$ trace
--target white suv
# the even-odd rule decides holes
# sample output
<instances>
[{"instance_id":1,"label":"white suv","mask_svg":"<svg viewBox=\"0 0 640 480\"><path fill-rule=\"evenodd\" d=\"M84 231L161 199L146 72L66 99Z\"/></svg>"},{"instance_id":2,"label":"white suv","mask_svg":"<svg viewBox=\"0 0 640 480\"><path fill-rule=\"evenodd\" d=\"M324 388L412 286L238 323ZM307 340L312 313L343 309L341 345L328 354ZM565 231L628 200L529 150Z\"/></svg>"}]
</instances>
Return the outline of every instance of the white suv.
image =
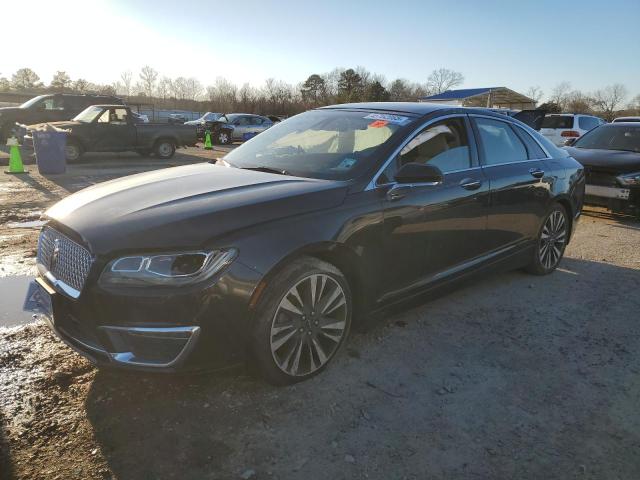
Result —
<instances>
[{"instance_id":1,"label":"white suv","mask_svg":"<svg viewBox=\"0 0 640 480\"><path fill-rule=\"evenodd\" d=\"M543 121L540 133L558 146L563 146L568 139L575 139L592 129L605 123L603 119L594 116L581 114L548 114Z\"/></svg>"}]
</instances>

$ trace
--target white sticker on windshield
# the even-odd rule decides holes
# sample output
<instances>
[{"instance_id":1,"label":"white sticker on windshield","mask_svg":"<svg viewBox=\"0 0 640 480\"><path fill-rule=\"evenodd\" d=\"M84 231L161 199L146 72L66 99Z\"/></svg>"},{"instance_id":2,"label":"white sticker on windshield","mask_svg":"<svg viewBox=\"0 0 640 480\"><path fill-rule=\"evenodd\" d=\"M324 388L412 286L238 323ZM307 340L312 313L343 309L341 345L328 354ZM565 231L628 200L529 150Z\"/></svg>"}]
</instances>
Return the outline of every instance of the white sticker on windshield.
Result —
<instances>
[{"instance_id":1,"label":"white sticker on windshield","mask_svg":"<svg viewBox=\"0 0 640 480\"><path fill-rule=\"evenodd\" d=\"M335 166L336 169L345 170L351 169L355 164L356 160L352 158L346 158L342 160L342 161L336 168Z\"/></svg>"},{"instance_id":2,"label":"white sticker on windshield","mask_svg":"<svg viewBox=\"0 0 640 480\"><path fill-rule=\"evenodd\" d=\"M405 125L410 122L410 118L408 117L396 115L388 114L372 113L364 117L366 119L386 121L386 122L399 125Z\"/></svg>"}]
</instances>

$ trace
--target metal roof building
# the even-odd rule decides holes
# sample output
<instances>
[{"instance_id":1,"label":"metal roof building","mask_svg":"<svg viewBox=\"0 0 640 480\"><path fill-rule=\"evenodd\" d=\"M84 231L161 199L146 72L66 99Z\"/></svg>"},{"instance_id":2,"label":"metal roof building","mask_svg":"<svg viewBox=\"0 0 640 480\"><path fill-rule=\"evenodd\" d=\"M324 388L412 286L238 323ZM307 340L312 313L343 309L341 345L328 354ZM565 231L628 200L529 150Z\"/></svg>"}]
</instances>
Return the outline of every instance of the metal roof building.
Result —
<instances>
[{"instance_id":1,"label":"metal roof building","mask_svg":"<svg viewBox=\"0 0 640 480\"><path fill-rule=\"evenodd\" d=\"M504 87L488 87L486 88L481 88L450 90L434 95L421 97L417 100L421 102L438 103L448 105L472 107L500 108L513 109L534 109L536 102L532 99L524 95Z\"/></svg>"}]
</instances>

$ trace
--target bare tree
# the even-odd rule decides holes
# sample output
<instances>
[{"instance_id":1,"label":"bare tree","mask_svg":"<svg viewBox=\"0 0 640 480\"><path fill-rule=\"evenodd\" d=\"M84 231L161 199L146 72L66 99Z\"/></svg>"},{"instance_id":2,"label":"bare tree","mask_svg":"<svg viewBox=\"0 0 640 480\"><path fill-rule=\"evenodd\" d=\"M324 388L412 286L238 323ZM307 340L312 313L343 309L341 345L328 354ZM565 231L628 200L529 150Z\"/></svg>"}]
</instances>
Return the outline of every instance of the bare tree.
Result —
<instances>
[{"instance_id":1,"label":"bare tree","mask_svg":"<svg viewBox=\"0 0 640 480\"><path fill-rule=\"evenodd\" d=\"M592 113L593 99L588 96L577 90L574 90L565 95L565 107L566 111L573 113L579 113L581 114Z\"/></svg>"},{"instance_id":2,"label":"bare tree","mask_svg":"<svg viewBox=\"0 0 640 480\"><path fill-rule=\"evenodd\" d=\"M73 90L79 93L84 93L88 91L90 84L87 80L80 78L73 82ZM114 90L116 90L115 85L114 86Z\"/></svg>"},{"instance_id":3,"label":"bare tree","mask_svg":"<svg viewBox=\"0 0 640 480\"><path fill-rule=\"evenodd\" d=\"M156 89L156 93L158 97L164 100L169 96L172 88L172 80L164 75L158 83Z\"/></svg>"},{"instance_id":4,"label":"bare tree","mask_svg":"<svg viewBox=\"0 0 640 480\"><path fill-rule=\"evenodd\" d=\"M427 80L427 89L432 94L438 94L460 85L464 82L464 77L462 73L444 68L442 68L433 71L429 76Z\"/></svg>"},{"instance_id":5,"label":"bare tree","mask_svg":"<svg viewBox=\"0 0 640 480\"><path fill-rule=\"evenodd\" d=\"M593 101L594 107L602 112L607 120L611 121L614 117L614 113L621 105L628 94L627 90L623 84L614 84L606 87L593 93Z\"/></svg>"},{"instance_id":6,"label":"bare tree","mask_svg":"<svg viewBox=\"0 0 640 480\"><path fill-rule=\"evenodd\" d=\"M158 75L158 72L151 67L147 65L141 69L139 76L144 93L145 92L146 96L151 97L153 94Z\"/></svg>"},{"instance_id":7,"label":"bare tree","mask_svg":"<svg viewBox=\"0 0 640 480\"><path fill-rule=\"evenodd\" d=\"M634 110L636 114L640 114L640 94L637 94L631 101L628 106L629 109ZM0 86L2 83L2 79L0 79ZM0 87L0 92L1 90L1 85Z\"/></svg>"},{"instance_id":8,"label":"bare tree","mask_svg":"<svg viewBox=\"0 0 640 480\"><path fill-rule=\"evenodd\" d=\"M120 80L121 78L122 84L121 82L122 92L123 94L128 97L131 95L132 89L132 72L128 70L126 71L121 73Z\"/></svg>"},{"instance_id":9,"label":"bare tree","mask_svg":"<svg viewBox=\"0 0 640 480\"><path fill-rule=\"evenodd\" d=\"M198 100L202 93L203 89L202 85L195 77L191 77L185 80L185 95L187 99L195 101Z\"/></svg>"},{"instance_id":10,"label":"bare tree","mask_svg":"<svg viewBox=\"0 0 640 480\"><path fill-rule=\"evenodd\" d=\"M566 106L568 96L571 90L571 86L570 82L564 81L556 85L553 89L549 100L554 103L558 105L563 110Z\"/></svg>"},{"instance_id":11,"label":"bare tree","mask_svg":"<svg viewBox=\"0 0 640 480\"><path fill-rule=\"evenodd\" d=\"M533 100L536 105L541 99L543 95L543 93L542 89L538 86L533 86L529 87L525 94L525 95Z\"/></svg>"}]
</instances>

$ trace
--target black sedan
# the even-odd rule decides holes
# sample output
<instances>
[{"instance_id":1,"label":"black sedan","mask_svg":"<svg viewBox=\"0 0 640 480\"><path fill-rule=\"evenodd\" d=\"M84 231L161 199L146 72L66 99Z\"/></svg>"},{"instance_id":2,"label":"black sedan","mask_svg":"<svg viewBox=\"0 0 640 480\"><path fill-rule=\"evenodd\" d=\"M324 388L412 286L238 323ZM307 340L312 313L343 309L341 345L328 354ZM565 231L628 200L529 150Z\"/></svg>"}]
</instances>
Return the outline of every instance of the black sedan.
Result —
<instances>
[{"instance_id":1,"label":"black sedan","mask_svg":"<svg viewBox=\"0 0 640 480\"><path fill-rule=\"evenodd\" d=\"M584 165L586 174L586 203L604 206L617 213L630 213L640 216L640 124L632 122L620 122L600 126L590 131L566 148L569 154Z\"/></svg>"},{"instance_id":2,"label":"black sedan","mask_svg":"<svg viewBox=\"0 0 640 480\"><path fill-rule=\"evenodd\" d=\"M228 154L222 161L159 170L99 184L69 196L48 210L38 246L37 297L52 327L63 340L97 364L135 369L169 371L224 367L250 360L270 383L285 384L306 379L323 370L345 342L352 322L419 294L486 271L524 267L533 274L548 274L558 266L581 211L584 189L583 168L579 163L519 121L486 110L413 103L360 103L321 108L286 119Z\"/></svg>"}]
</instances>

